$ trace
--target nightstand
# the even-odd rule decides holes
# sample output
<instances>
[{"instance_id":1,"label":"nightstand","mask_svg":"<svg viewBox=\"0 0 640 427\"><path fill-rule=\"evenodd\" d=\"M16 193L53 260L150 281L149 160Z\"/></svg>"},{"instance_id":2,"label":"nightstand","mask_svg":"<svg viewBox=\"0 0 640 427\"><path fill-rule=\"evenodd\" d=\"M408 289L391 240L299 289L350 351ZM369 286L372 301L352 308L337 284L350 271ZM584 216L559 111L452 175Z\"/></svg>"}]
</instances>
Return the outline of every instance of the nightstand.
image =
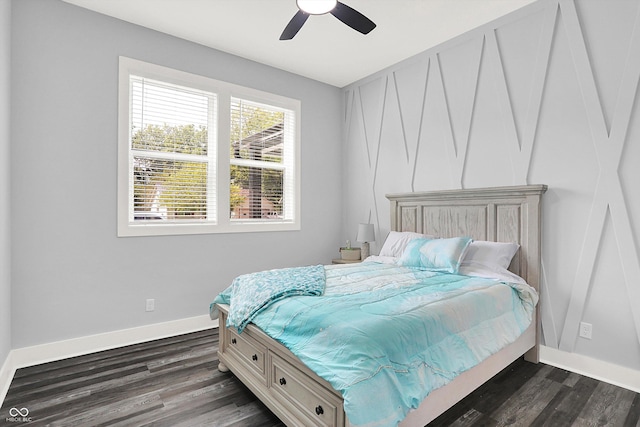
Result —
<instances>
[{"instance_id":1,"label":"nightstand","mask_svg":"<svg viewBox=\"0 0 640 427\"><path fill-rule=\"evenodd\" d=\"M332 260L332 264L348 264L359 263L363 261L361 259L355 260L354 260L334 259Z\"/></svg>"}]
</instances>

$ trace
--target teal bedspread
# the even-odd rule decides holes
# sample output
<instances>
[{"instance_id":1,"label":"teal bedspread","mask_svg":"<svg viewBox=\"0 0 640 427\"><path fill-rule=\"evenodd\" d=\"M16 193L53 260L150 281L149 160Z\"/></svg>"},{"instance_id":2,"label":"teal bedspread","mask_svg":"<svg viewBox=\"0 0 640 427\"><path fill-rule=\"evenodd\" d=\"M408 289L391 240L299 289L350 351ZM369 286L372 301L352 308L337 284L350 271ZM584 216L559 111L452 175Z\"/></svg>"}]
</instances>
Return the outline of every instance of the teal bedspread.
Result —
<instances>
[{"instance_id":1,"label":"teal bedspread","mask_svg":"<svg viewBox=\"0 0 640 427\"><path fill-rule=\"evenodd\" d=\"M275 301L252 317L252 322L288 348L304 363L343 395L347 415L353 426L395 426L432 391L448 383L455 377L511 343L529 326L538 297L534 289L525 284L501 283L496 280L424 271L410 267L366 262L361 264L324 266L326 282L323 296L296 296ZM219 295L214 301L233 305L235 296L230 288Z\"/></svg>"}]
</instances>

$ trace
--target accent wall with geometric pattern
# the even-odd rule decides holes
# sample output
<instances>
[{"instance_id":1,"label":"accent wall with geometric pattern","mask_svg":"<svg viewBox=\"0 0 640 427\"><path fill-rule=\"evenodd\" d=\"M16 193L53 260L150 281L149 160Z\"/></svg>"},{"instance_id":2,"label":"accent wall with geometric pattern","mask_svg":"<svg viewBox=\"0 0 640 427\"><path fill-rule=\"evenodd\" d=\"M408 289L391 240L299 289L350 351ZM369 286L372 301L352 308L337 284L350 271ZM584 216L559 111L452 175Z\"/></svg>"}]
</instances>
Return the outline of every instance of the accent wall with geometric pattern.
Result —
<instances>
[{"instance_id":1,"label":"accent wall with geometric pattern","mask_svg":"<svg viewBox=\"0 0 640 427\"><path fill-rule=\"evenodd\" d=\"M640 77L640 0L542 0L344 88L344 115L345 239L355 240L358 222L373 222L377 239L372 245L372 253L377 253L389 229L389 203L384 194L413 191L545 183L550 188L543 197L543 262L542 321L545 346L640 371L640 107L638 85ZM579 337L580 321L593 324L592 340Z\"/></svg>"}]
</instances>

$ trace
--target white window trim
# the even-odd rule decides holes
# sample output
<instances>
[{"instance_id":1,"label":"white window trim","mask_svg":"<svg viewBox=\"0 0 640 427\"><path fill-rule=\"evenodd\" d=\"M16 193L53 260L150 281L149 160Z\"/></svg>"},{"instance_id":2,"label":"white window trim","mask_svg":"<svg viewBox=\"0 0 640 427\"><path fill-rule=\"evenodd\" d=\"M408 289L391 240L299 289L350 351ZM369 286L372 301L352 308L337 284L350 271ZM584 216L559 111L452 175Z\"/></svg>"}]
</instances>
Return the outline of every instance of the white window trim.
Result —
<instances>
[{"instance_id":1,"label":"white window trim","mask_svg":"<svg viewBox=\"0 0 640 427\"><path fill-rule=\"evenodd\" d=\"M299 100L289 98L173 69L121 56L119 62L118 148L117 227L118 237L249 232L300 230L300 119L301 105ZM216 93L218 101L217 111L217 129L213 129L208 138L216 138L214 157L218 160L214 163L216 169L215 184L216 200L214 222L164 223L136 223L129 218L129 212L133 191L130 175L129 146L130 74ZM245 221L229 219L230 135L230 99L233 97L245 99L293 111L295 119L293 166L286 165L293 168L294 192L294 203L287 209L293 209L293 220Z\"/></svg>"}]
</instances>

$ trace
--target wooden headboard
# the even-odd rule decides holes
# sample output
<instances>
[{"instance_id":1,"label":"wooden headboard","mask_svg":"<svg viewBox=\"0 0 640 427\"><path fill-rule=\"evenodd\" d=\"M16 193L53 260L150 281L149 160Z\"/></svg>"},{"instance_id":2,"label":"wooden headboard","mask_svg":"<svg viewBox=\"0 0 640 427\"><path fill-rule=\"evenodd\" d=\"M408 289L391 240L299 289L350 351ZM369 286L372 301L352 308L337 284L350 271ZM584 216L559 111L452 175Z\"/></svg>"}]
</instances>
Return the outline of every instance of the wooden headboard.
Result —
<instances>
[{"instance_id":1,"label":"wooden headboard","mask_svg":"<svg viewBox=\"0 0 640 427\"><path fill-rule=\"evenodd\" d=\"M541 262L540 246L541 234L541 196L547 189L547 185L529 185L523 186L485 188L392 194L385 196L391 201L391 231L412 231L444 238L460 236L468 236L476 240L482 240L519 243L520 247L509 268L513 272L524 278L529 284L539 291Z\"/></svg>"}]
</instances>

